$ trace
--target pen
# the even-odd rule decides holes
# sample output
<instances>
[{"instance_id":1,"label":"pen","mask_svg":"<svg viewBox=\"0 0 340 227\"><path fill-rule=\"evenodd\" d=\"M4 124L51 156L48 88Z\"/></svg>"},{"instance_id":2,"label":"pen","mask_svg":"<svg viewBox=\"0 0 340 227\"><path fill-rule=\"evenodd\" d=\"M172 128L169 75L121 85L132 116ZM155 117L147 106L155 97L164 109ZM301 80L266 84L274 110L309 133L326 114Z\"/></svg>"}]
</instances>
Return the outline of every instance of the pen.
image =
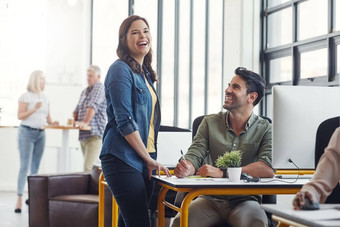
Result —
<instances>
[{"instance_id":1,"label":"pen","mask_svg":"<svg viewBox=\"0 0 340 227\"><path fill-rule=\"evenodd\" d=\"M186 161L186 160L183 153L182 149L179 151L181 152L181 156L182 160Z\"/></svg>"}]
</instances>

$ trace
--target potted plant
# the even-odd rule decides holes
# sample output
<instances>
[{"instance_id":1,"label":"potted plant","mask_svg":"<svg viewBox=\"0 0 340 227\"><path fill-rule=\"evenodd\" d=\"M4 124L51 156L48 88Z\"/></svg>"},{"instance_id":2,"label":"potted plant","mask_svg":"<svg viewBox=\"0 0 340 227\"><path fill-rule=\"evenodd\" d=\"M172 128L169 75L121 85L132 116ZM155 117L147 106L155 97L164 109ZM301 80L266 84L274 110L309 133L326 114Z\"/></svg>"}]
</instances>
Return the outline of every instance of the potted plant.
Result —
<instances>
[{"instance_id":1,"label":"potted plant","mask_svg":"<svg viewBox=\"0 0 340 227\"><path fill-rule=\"evenodd\" d=\"M242 156L242 152L239 150L233 150L235 151L225 152L226 153L222 156L219 156L217 160L216 161L216 166L219 168L223 168L227 169L230 183L231 182L239 182L240 180L242 168L241 165Z\"/></svg>"}]
</instances>

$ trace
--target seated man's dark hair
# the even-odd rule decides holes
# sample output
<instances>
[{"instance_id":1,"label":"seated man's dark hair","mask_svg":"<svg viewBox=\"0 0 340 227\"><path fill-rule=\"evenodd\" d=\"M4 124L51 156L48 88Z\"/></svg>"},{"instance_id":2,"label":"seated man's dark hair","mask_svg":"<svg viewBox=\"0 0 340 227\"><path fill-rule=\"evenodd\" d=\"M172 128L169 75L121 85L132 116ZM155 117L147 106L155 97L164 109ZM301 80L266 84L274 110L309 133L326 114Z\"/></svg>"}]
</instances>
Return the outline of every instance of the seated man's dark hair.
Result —
<instances>
[{"instance_id":1,"label":"seated man's dark hair","mask_svg":"<svg viewBox=\"0 0 340 227\"><path fill-rule=\"evenodd\" d=\"M245 80L247 87L247 94L254 92L256 92L258 95L257 99L254 101L253 105L256 106L262 99L264 95L265 89L266 84L263 78L258 74L247 69L243 67L239 67L235 69L234 73L239 76L244 80Z\"/></svg>"}]
</instances>

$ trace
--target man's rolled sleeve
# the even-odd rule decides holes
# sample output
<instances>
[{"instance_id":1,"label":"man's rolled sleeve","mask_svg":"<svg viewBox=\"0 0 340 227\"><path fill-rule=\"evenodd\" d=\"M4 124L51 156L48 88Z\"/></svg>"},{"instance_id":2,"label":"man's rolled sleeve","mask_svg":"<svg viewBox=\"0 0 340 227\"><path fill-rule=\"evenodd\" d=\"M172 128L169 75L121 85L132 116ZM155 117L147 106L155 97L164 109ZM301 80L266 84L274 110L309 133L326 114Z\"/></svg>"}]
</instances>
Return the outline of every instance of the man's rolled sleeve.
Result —
<instances>
[{"instance_id":1,"label":"man's rolled sleeve","mask_svg":"<svg viewBox=\"0 0 340 227\"><path fill-rule=\"evenodd\" d=\"M93 108L95 112L97 112L99 108L99 104L97 103L91 103L87 105L87 108Z\"/></svg>"},{"instance_id":2,"label":"man's rolled sleeve","mask_svg":"<svg viewBox=\"0 0 340 227\"><path fill-rule=\"evenodd\" d=\"M272 168L272 134L271 125L268 125L268 128L265 133L261 142L261 144L258 153L258 161L261 161L265 163L270 167Z\"/></svg>"}]
</instances>

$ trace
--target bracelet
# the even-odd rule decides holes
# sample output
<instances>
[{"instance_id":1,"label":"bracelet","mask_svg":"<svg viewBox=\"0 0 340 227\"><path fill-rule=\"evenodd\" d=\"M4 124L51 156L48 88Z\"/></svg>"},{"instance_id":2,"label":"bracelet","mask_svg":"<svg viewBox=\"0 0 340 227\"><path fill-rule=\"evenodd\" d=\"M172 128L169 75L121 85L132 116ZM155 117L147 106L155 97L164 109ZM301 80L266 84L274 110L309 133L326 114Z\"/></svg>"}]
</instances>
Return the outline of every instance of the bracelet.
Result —
<instances>
[{"instance_id":1,"label":"bracelet","mask_svg":"<svg viewBox=\"0 0 340 227\"><path fill-rule=\"evenodd\" d=\"M227 169L223 168L219 168L222 170L223 174L222 178L227 178Z\"/></svg>"}]
</instances>

